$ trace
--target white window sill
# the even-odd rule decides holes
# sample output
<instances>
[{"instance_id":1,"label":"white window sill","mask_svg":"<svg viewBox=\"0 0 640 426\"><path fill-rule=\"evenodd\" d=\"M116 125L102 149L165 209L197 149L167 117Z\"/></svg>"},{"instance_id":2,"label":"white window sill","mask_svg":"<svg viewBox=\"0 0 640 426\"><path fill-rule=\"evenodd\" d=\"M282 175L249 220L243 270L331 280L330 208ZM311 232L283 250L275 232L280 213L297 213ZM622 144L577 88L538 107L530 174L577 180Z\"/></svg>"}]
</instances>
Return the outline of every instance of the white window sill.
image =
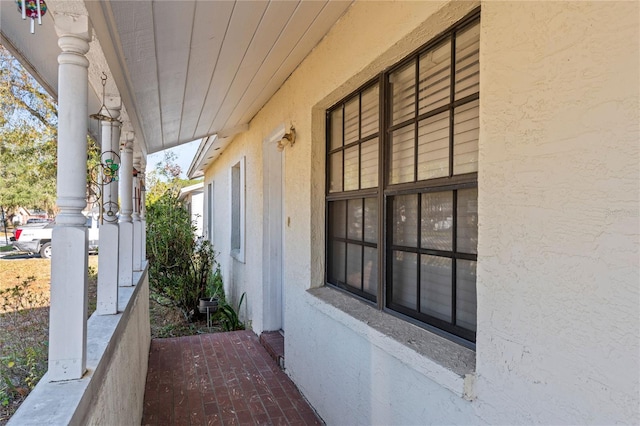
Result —
<instances>
[{"instance_id":1,"label":"white window sill","mask_svg":"<svg viewBox=\"0 0 640 426\"><path fill-rule=\"evenodd\" d=\"M309 301L311 305L350 329L372 344L414 369L433 381L466 399L473 399L473 386L475 375L475 351L460 345L436 334L380 310L366 303L329 286L325 286L308 290L313 297Z\"/></svg>"},{"instance_id":2,"label":"white window sill","mask_svg":"<svg viewBox=\"0 0 640 426\"><path fill-rule=\"evenodd\" d=\"M230 252L230 256L234 259L241 263L245 263L244 255L244 251L243 251L240 249L235 249Z\"/></svg>"}]
</instances>

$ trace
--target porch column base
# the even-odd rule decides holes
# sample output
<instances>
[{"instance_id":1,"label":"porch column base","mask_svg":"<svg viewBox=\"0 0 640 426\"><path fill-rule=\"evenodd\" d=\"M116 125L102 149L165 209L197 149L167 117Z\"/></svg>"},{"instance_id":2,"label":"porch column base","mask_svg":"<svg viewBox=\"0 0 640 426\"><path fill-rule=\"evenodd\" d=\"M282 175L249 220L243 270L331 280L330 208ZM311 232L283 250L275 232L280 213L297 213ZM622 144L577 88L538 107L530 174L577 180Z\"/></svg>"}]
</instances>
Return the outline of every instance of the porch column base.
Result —
<instances>
[{"instance_id":1,"label":"porch column base","mask_svg":"<svg viewBox=\"0 0 640 426\"><path fill-rule=\"evenodd\" d=\"M119 245L118 254L119 258L118 279L119 286L133 286L133 222L121 222L119 225Z\"/></svg>"},{"instance_id":2,"label":"porch column base","mask_svg":"<svg viewBox=\"0 0 640 426\"><path fill-rule=\"evenodd\" d=\"M110 315L118 313L119 257L119 225L107 223L101 226L99 231L100 235L100 243L98 264L97 306L96 310L99 315Z\"/></svg>"},{"instance_id":3,"label":"porch column base","mask_svg":"<svg viewBox=\"0 0 640 426\"><path fill-rule=\"evenodd\" d=\"M50 381L59 381L77 379L83 376L86 370L86 345L87 337L86 330L87 296L88 280L87 276L88 264L88 239L86 227L58 226L53 229L52 241L51 286L48 377Z\"/></svg>"},{"instance_id":4,"label":"porch column base","mask_svg":"<svg viewBox=\"0 0 640 426\"><path fill-rule=\"evenodd\" d=\"M146 260L146 220L142 219L140 223L141 223L141 259L143 264L145 264Z\"/></svg>"},{"instance_id":5,"label":"porch column base","mask_svg":"<svg viewBox=\"0 0 640 426\"><path fill-rule=\"evenodd\" d=\"M139 220L132 221L133 224L133 271L140 271L143 269L142 252L141 246L142 244L142 232L141 234L142 225Z\"/></svg>"}]
</instances>

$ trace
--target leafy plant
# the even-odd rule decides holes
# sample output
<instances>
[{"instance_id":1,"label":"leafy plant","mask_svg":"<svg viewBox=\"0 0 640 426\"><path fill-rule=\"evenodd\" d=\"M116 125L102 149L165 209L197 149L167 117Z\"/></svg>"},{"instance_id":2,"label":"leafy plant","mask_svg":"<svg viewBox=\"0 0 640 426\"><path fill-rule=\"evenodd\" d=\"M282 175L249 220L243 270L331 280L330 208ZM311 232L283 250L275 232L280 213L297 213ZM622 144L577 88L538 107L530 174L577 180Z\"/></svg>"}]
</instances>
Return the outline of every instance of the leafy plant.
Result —
<instances>
[{"instance_id":1,"label":"leafy plant","mask_svg":"<svg viewBox=\"0 0 640 426\"><path fill-rule=\"evenodd\" d=\"M19 403L36 385L45 372L47 367L48 335L48 309L43 306L49 305L47 298L40 293L30 291L30 285L35 281L35 277L29 277L16 286L0 291L0 321L3 325L3 331L0 335L0 405L6 407L14 403Z\"/></svg>"},{"instance_id":2,"label":"leafy plant","mask_svg":"<svg viewBox=\"0 0 640 426\"><path fill-rule=\"evenodd\" d=\"M211 298L209 299L217 298L220 300L224 299L225 296L224 291L222 275L219 263L216 260L215 265L215 271L209 277L208 289L207 292L206 297Z\"/></svg>"},{"instance_id":3,"label":"leafy plant","mask_svg":"<svg viewBox=\"0 0 640 426\"><path fill-rule=\"evenodd\" d=\"M216 267L216 272L219 272L219 266L215 258L216 256L211 243L205 239L199 239L196 244L194 252L191 258L191 274L190 279L194 286L195 298L196 304L199 298L208 297L214 297L216 292L214 280L215 276L212 268Z\"/></svg>"},{"instance_id":4,"label":"leafy plant","mask_svg":"<svg viewBox=\"0 0 640 426\"><path fill-rule=\"evenodd\" d=\"M212 296L216 280L221 279L213 248L209 241L195 238L195 227L192 223L189 212L178 198L177 187L168 190L153 203L148 206L147 219L148 223L147 238L147 251L150 268L149 280L152 291L164 297L181 310L187 319L192 319L196 314L195 308L200 298ZM219 274L214 273L214 267Z\"/></svg>"},{"instance_id":5,"label":"leafy plant","mask_svg":"<svg viewBox=\"0 0 640 426\"><path fill-rule=\"evenodd\" d=\"M220 321L222 328L226 331L230 331L241 330L245 329L244 323L240 321L239 314L241 307L246 295L246 292L242 294L236 309L225 301L221 305L218 310L220 317Z\"/></svg>"}]
</instances>

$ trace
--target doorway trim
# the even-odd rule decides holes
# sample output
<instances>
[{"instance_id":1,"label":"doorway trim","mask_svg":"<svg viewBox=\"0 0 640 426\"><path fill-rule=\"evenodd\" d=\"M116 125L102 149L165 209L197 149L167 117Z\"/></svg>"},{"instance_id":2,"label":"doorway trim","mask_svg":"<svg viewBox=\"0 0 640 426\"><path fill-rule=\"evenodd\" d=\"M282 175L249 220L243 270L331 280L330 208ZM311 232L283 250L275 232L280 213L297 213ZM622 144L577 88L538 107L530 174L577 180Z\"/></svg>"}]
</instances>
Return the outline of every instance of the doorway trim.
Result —
<instances>
[{"instance_id":1,"label":"doorway trim","mask_svg":"<svg viewBox=\"0 0 640 426\"><path fill-rule=\"evenodd\" d=\"M283 137L287 128L283 122L263 141L263 327L263 331L271 331L284 330L284 323L285 297L283 277L284 267L284 226L284 159L282 153L278 148L278 143Z\"/></svg>"}]
</instances>

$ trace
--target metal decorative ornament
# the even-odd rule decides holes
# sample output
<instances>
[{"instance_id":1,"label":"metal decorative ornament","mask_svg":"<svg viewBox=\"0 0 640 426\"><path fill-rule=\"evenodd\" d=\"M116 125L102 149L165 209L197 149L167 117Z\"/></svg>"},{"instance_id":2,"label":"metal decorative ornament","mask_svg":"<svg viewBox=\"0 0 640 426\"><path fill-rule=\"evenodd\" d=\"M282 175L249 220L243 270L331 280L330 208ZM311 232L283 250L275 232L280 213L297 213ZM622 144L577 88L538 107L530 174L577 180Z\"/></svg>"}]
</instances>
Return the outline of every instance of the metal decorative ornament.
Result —
<instances>
[{"instance_id":1,"label":"metal decorative ornament","mask_svg":"<svg viewBox=\"0 0 640 426\"><path fill-rule=\"evenodd\" d=\"M115 223L118 219L119 206L117 200L105 199L105 195L110 193L104 190L107 185L118 181L118 174L120 166L120 157L115 151L106 151L101 154L101 161L91 170L90 179L91 193L95 193L95 198L88 201L95 203L92 211L94 218L100 222Z\"/></svg>"},{"instance_id":2,"label":"metal decorative ornament","mask_svg":"<svg viewBox=\"0 0 640 426\"><path fill-rule=\"evenodd\" d=\"M21 14L23 20L29 18L31 19L30 26L30 31L33 35L35 32L35 21L37 18L38 25L42 25L42 17L46 14L47 10L47 6L44 0L16 0L16 4L18 5L18 10Z\"/></svg>"},{"instance_id":3,"label":"metal decorative ornament","mask_svg":"<svg viewBox=\"0 0 640 426\"><path fill-rule=\"evenodd\" d=\"M105 187L119 180L120 156L115 152L110 150L102 152L100 159L100 164L96 165L91 171L90 176L90 193L98 194L94 200L89 200L94 202L94 207L92 211L94 218L101 222L113 223L118 221L119 207L117 197L114 201L110 199L110 191L104 191ZM105 88L107 79L107 75L103 72L101 77L102 83L102 104L98 113L90 115L90 118L98 120L100 122L107 122L111 123L118 122L117 118L112 117L108 109L105 104Z\"/></svg>"}]
</instances>

